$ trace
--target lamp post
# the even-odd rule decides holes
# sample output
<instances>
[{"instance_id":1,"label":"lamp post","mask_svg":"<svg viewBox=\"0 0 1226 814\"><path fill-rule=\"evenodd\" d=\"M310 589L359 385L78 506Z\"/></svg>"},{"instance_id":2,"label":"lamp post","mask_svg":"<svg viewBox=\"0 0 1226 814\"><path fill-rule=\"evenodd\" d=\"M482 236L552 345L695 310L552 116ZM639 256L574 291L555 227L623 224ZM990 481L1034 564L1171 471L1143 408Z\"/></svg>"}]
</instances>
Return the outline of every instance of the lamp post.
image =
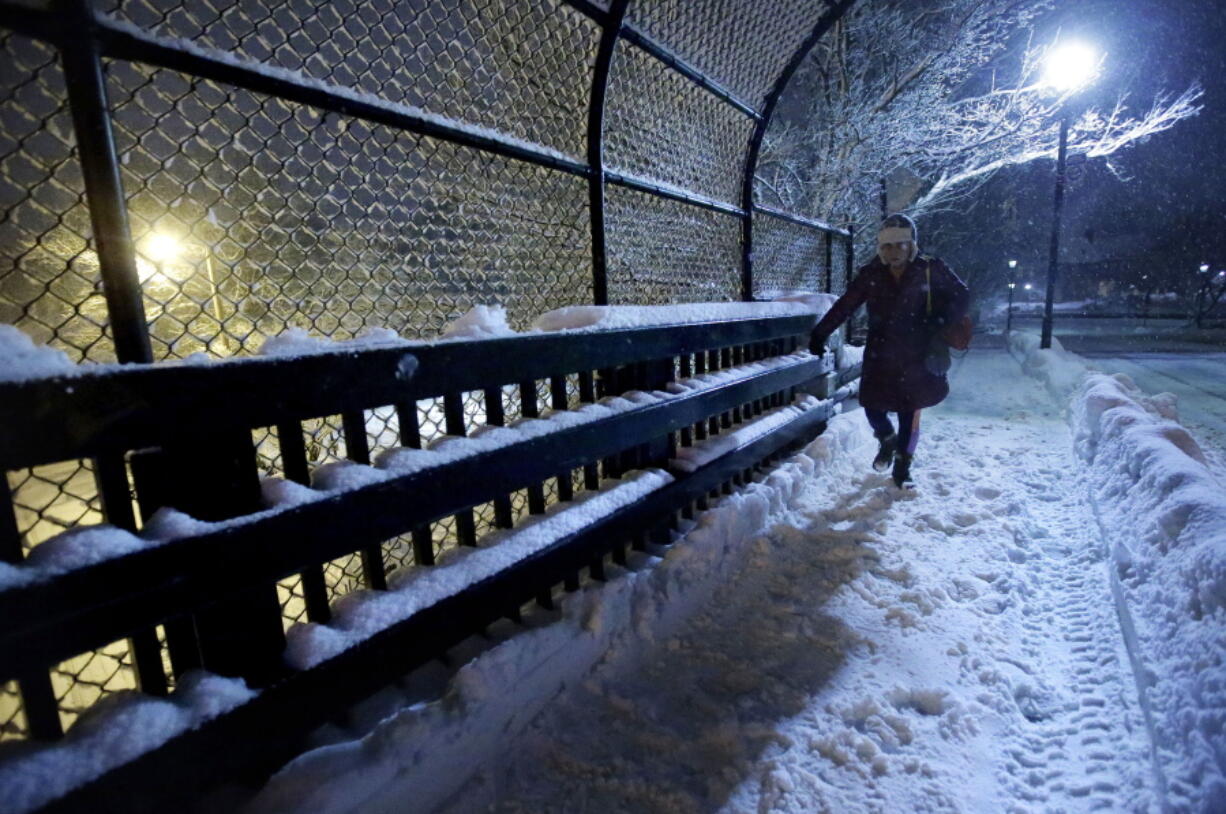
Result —
<instances>
[{"instance_id":1,"label":"lamp post","mask_svg":"<svg viewBox=\"0 0 1226 814\"><path fill-rule=\"evenodd\" d=\"M178 259L184 255L189 247L176 238L163 232L154 232L147 238L144 252L155 264L155 270L141 274L141 281L146 283L155 273L166 280L172 279L165 271L164 264ZM219 291L212 260L212 254L207 245L203 247L206 274L210 287L210 303L214 318L219 326L218 334L226 351L233 352L233 347L229 337L224 331L224 324Z\"/></svg>"},{"instance_id":2,"label":"lamp post","mask_svg":"<svg viewBox=\"0 0 1226 814\"><path fill-rule=\"evenodd\" d=\"M1044 314L1042 325L1040 348L1051 348L1055 288L1058 272L1059 240L1064 192L1069 121L1069 111L1065 108L1061 110L1057 161L1052 233L1050 247ZM1097 73L1099 58L1093 49L1081 43L1071 42L1056 47L1048 54L1044 79L1044 84L1064 95L1072 93L1088 84Z\"/></svg>"},{"instance_id":3,"label":"lamp post","mask_svg":"<svg viewBox=\"0 0 1226 814\"><path fill-rule=\"evenodd\" d=\"M1012 278L1017 265L1017 261L1012 259L1007 262L1010 270L1010 278L1007 285L1008 289L1008 303L1006 329L1006 334L1011 333L1011 324L1013 312L1013 303L1014 291L1016 284Z\"/></svg>"},{"instance_id":4,"label":"lamp post","mask_svg":"<svg viewBox=\"0 0 1226 814\"><path fill-rule=\"evenodd\" d=\"M1202 263L1198 268L1200 276L1194 305L1195 313L1195 324L1198 329L1203 327L1203 322L1204 300L1208 290L1209 284L1209 280L1206 276L1210 267L1208 263Z\"/></svg>"}]
</instances>

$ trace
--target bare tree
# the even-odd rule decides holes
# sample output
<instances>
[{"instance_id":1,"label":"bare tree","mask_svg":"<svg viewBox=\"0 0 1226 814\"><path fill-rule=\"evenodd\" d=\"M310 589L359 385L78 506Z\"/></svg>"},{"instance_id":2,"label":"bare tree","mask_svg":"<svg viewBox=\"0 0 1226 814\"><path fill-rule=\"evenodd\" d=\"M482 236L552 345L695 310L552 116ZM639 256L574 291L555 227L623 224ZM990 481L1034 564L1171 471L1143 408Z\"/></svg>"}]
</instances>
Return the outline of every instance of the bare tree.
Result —
<instances>
[{"instance_id":1,"label":"bare tree","mask_svg":"<svg viewBox=\"0 0 1226 814\"><path fill-rule=\"evenodd\" d=\"M1034 44L1032 27L1050 7L1050 0L951 0L922 4L892 0L861 0L815 49L793 82L786 116L768 132L756 174L758 201L827 219L849 219L861 227L874 223L880 213L875 192L885 177L902 174L916 178L916 196L906 209L916 216L950 208L1004 168L1057 156L1059 116L1070 115L1068 154L1106 160L1131 143L1164 131L1199 111L1200 88L1194 84L1181 93L1160 95L1138 113L1121 94L1109 109L1072 109L1070 94L1055 94L1038 79L1049 45Z\"/></svg>"}]
</instances>

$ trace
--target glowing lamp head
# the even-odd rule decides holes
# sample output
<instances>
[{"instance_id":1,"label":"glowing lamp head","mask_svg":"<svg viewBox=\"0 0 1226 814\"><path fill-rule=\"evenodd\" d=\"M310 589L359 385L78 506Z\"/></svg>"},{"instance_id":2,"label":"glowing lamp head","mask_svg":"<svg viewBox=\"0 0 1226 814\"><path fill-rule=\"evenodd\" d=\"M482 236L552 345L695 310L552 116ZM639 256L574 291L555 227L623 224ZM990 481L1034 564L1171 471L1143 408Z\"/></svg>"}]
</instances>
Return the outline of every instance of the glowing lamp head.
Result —
<instances>
[{"instance_id":1,"label":"glowing lamp head","mask_svg":"<svg viewBox=\"0 0 1226 814\"><path fill-rule=\"evenodd\" d=\"M1011 290L1015 289L1017 283L1011 282L1008 283L1008 288Z\"/></svg>"},{"instance_id":2,"label":"glowing lamp head","mask_svg":"<svg viewBox=\"0 0 1226 814\"><path fill-rule=\"evenodd\" d=\"M1093 81L1097 75L1100 63L1099 54L1093 47L1081 42L1074 41L1060 44L1052 48L1046 56L1043 79L1043 84L1061 93L1076 91Z\"/></svg>"},{"instance_id":3,"label":"glowing lamp head","mask_svg":"<svg viewBox=\"0 0 1226 814\"><path fill-rule=\"evenodd\" d=\"M1008 261L1008 265L1010 269L1016 268L1017 264L1016 260L1012 259Z\"/></svg>"},{"instance_id":4,"label":"glowing lamp head","mask_svg":"<svg viewBox=\"0 0 1226 814\"><path fill-rule=\"evenodd\" d=\"M181 244L174 237L161 233L154 233L146 240L145 254L155 262L160 262L172 260L179 256L182 250Z\"/></svg>"},{"instance_id":5,"label":"glowing lamp head","mask_svg":"<svg viewBox=\"0 0 1226 814\"><path fill-rule=\"evenodd\" d=\"M1199 271L1202 273L1206 273L1209 269L1209 265L1207 263L1199 265Z\"/></svg>"},{"instance_id":6,"label":"glowing lamp head","mask_svg":"<svg viewBox=\"0 0 1226 814\"><path fill-rule=\"evenodd\" d=\"M1030 283L1026 283L1024 286L1025 291L1026 290L1031 290L1032 287Z\"/></svg>"}]
</instances>

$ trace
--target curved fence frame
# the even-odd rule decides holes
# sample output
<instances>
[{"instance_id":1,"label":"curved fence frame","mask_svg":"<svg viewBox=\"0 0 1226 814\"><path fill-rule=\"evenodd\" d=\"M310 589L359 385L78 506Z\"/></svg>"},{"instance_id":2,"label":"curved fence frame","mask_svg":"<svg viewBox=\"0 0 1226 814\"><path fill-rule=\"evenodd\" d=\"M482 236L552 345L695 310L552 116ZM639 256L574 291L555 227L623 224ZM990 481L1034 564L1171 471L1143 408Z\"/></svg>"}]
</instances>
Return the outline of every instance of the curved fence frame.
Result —
<instances>
[{"instance_id":1,"label":"curved fence frame","mask_svg":"<svg viewBox=\"0 0 1226 814\"><path fill-rule=\"evenodd\" d=\"M117 359L122 362L150 362L154 360L113 132L102 58L121 58L172 70L445 141L588 179L594 304L609 303L608 256L605 193L611 185L738 218L741 225L740 298L754 300L754 214L785 221L812 233L814 242L840 240L850 248L850 231L828 223L755 204L754 177L762 141L783 91L804 57L856 0L831 2L777 77L760 108L756 108L627 20L631 0L613 0L607 10L588 0L564 0L565 4L591 19L601 30L587 117L587 160L585 164L534 146L428 116L414 114L392 104L303 81L135 30L96 12L91 0L61 0L55 12L34 10L22 5L0 3L0 26L60 48L103 286ZM640 50L753 122L752 134L746 146L739 206L686 190L608 168L605 161L606 97L615 54L628 46ZM826 289L831 289L830 266L827 262Z\"/></svg>"}]
</instances>

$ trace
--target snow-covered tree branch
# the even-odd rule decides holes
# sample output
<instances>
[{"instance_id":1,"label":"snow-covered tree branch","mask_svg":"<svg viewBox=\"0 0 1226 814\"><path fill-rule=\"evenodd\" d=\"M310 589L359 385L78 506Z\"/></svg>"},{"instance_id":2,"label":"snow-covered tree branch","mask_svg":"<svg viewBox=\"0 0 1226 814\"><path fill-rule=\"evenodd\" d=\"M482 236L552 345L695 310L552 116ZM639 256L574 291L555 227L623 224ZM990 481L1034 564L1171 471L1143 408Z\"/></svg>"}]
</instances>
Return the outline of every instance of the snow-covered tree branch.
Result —
<instances>
[{"instance_id":1,"label":"snow-covered tree branch","mask_svg":"<svg viewBox=\"0 0 1226 814\"><path fill-rule=\"evenodd\" d=\"M759 201L834 221L848 218L859 226L870 226L878 218L881 180L900 172L918 180L908 212L919 215L953 207L999 171L1014 166L1057 156L1060 117L1070 117L1068 155L1105 160L1139 140L1158 134L1199 111L1200 86L1162 95L1138 110L1123 91L1108 108L1082 107L1073 94L1054 94L1039 78L1049 43L1037 44L1027 34L1050 7L1048 0L948 0L917 11L917 4L890 0L861 0L815 49L794 81L787 115L767 132L757 171Z\"/></svg>"}]
</instances>

